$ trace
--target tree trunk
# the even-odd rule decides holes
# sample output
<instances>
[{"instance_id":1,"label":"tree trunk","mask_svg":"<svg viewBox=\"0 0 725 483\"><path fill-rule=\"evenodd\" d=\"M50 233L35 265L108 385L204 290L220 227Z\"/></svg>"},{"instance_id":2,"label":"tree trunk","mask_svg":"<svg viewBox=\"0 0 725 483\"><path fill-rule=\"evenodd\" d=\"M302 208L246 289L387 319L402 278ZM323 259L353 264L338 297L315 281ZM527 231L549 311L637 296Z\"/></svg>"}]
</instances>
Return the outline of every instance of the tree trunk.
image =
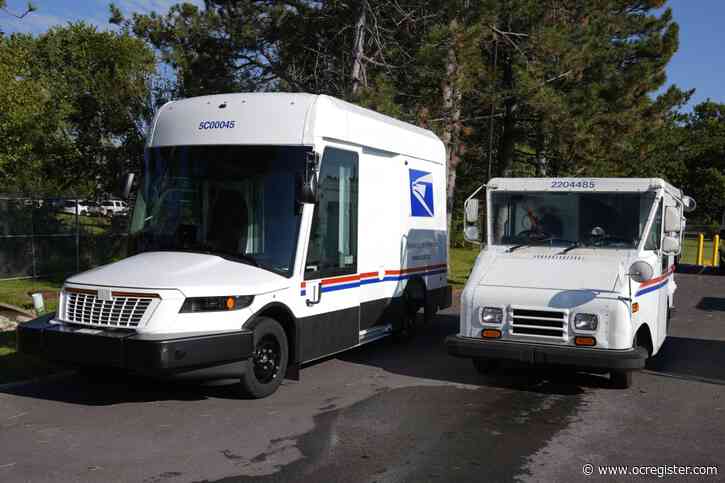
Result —
<instances>
[{"instance_id":1,"label":"tree trunk","mask_svg":"<svg viewBox=\"0 0 725 483\"><path fill-rule=\"evenodd\" d=\"M498 163L500 176L508 177L512 175L513 169L514 152L516 141L516 122L514 110L515 110L515 100L509 96L504 102L504 113L500 138ZM507 54L506 63L504 69L504 86L510 90L513 85L513 71L511 53Z\"/></svg>"},{"instance_id":2,"label":"tree trunk","mask_svg":"<svg viewBox=\"0 0 725 483\"><path fill-rule=\"evenodd\" d=\"M355 30L353 52L352 81L352 93L354 97L358 96L362 88L367 86L366 71L364 61L364 53L367 6L367 0L361 1L359 16L355 26Z\"/></svg>"},{"instance_id":3,"label":"tree trunk","mask_svg":"<svg viewBox=\"0 0 725 483\"><path fill-rule=\"evenodd\" d=\"M460 154L462 150L461 143L461 109L462 93L460 79L460 66L457 54L457 39L459 24L455 17L449 22L450 38L446 59L446 73L441 84L443 103L443 116L445 120L442 127L442 139L446 149L447 163L447 218L448 238L447 243L448 263L450 266L450 232L451 234L457 168L461 161Z\"/></svg>"}]
</instances>

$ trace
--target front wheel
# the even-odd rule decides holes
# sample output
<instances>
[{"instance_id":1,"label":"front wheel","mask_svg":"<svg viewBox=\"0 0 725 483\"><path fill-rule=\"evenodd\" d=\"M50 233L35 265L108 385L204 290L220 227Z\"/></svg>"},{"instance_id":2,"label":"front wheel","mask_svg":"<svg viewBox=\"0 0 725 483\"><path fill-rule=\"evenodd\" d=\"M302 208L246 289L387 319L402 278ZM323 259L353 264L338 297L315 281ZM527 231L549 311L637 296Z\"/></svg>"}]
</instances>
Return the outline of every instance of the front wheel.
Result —
<instances>
[{"instance_id":1,"label":"front wheel","mask_svg":"<svg viewBox=\"0 0 725 483\"><path fill-rule=\"evenodd\" d=\"M286 335L281 325L273 319L264 317L255 327L253 336L254 348L252 356L249 360L245 371L240 381L240 391L242 396L256 399L265 397L275 392L281 384L286 372L288 363L288 343Z\"/></svg>"}]
</instances>

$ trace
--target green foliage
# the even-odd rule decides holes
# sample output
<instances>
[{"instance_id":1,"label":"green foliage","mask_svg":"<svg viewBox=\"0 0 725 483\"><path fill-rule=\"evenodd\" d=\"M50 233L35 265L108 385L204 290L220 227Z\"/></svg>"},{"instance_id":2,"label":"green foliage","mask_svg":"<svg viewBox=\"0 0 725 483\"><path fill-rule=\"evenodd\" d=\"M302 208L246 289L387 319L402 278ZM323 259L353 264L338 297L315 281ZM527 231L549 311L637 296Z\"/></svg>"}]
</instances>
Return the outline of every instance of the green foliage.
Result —
<instances>
[{"instance_id":1,"label":"green foliage","mask_svg":"<svg viewBox=\"0 0 725 483\"><path fill-rule=\"evenodd\" d=\"M106 191L115 187L119 175L140 162L143 145L144 122L151 114L148 108L149 82L155 67L153 54L142 41L130 35L111 32L98 32L94 27L81 22L62 27L55 27L37 38L16 34L0 40L0 103L4 108L0 113L0 131L3 139L10 139L0 147L0 180L5 190L39 193L75 192L89 194Z\"/></svg>"}]
</instances>

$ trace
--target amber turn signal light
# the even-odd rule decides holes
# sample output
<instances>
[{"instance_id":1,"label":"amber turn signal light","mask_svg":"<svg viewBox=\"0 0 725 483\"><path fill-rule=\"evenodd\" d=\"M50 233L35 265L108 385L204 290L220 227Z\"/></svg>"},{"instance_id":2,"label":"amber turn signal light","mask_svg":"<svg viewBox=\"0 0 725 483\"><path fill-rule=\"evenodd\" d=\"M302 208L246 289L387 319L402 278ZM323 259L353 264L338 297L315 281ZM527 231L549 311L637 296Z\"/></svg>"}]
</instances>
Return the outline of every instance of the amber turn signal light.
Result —
<instances>
[{"instance_id":1,"label":"amber turn signal light","mask_svg":"<svg viewBox=\"0 0 725 483\"><path fill-rule=\"evenodd\" d=\"M501 336L501 331L497 329L484 329L481 333L481 337L486 338L500 338Z\"/></svg>"},{"instance_id":2,"label":"amber turn signal light","mask_svg":"<svg viewBox=\"0 0 725 483\"><path fill-rule=\"evenodd\" d=\"M631 307L632 309L632 313L637 313L639 310L639 304L637 302L633 302Z\"/></svg>"},{"instance_id":3,"label":"amber turn signal light","mask_svg":"<svg viewBox=\"0 0 725 483\"><path fill-rule=\"evenodd\" d=\"M595 338L591 337L576 337L575 340L575 344L578 346L592 346L596 345L596 341Z\"/></svg>"}]
</instances>

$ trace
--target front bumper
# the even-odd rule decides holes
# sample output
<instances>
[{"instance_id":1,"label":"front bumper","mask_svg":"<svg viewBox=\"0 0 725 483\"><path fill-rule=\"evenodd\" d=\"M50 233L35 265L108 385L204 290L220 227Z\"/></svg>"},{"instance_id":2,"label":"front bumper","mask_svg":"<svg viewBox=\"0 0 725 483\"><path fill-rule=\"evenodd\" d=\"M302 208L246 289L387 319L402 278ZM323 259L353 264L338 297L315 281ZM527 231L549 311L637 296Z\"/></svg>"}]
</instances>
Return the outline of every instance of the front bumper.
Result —
<instances>
[{"instance_id":1,"label":"front bumper","mask_svg":"<svg viewBox=\"0 0 725 483\"><path fill-rule=\"evenodd\" d=\"M49 360L84 366L106 366L143 374L161 376L170 376L213 366L227 365L249 359L253 351L253 336L251 331L240 331L217 333L168 334L140 334L133 332L95 329L51 322L53 316L44 316L17 326L17 343L19 353L37 356Z\"/></svg>"},{"instance_id":2,"label":"front bumper","mask_svg":"<svg viewBox=\"0 0 725 483\"><path fill-rule=\"evenodd\" d=\"M642 348L636 348L624 350L596 349L585 347L559 346L550 346L539 344L493 340L474 339L455 335L447 337L445 342L449 354L457 357L498 359L545 365L562 365L586 369L627 370L633 370L642 369L648 356L647 351Z\"/></svg>"}]
</instances>

